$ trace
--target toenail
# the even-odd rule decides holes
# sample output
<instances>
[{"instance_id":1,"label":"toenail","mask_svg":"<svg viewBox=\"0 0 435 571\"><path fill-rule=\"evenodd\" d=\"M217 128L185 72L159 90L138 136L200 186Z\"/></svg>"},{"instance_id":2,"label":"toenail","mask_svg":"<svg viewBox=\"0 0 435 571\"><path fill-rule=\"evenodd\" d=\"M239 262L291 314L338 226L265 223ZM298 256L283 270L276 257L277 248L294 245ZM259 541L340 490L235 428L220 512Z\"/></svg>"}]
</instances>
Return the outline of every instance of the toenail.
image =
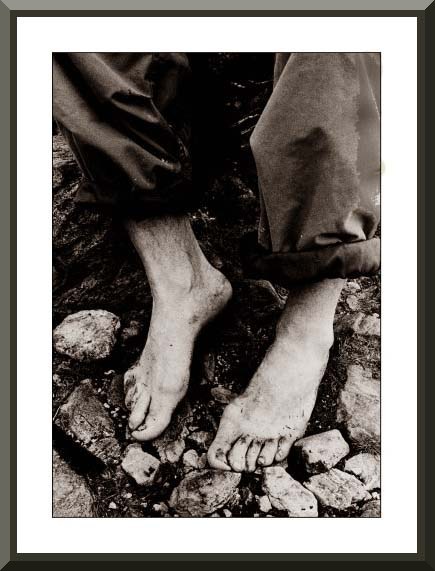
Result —
<instances>
[{"instance_id":1,"label":"toenail","mask_svg":"<svg viewBox=\"0 0 435 571\"><path fill-rule=\"evenodd\" d=\"M259 457L258 461L260 464L264 463L265 460L264 457Z\"/></svg>"}]
</instances>

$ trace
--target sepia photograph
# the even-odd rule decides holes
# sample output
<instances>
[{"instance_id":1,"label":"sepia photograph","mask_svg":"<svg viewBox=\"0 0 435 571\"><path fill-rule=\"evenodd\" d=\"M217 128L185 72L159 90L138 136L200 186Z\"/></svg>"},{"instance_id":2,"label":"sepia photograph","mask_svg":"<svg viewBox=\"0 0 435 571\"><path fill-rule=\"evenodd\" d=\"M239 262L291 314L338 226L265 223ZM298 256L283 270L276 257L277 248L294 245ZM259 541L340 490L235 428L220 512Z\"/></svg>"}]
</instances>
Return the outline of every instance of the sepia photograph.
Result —
<instances>
[{"instance_id":1,"label":"sepia photograph","mask_svg":"<svg viewBox=\"0 0 435 571\"><path fill-rule=\"evenodd\" d=\"M381 54L376 52L188 52L54 52L52 60L52 148L53 350L52 355L53 473L53 518L381 518L380 231L380 180Z\"/></svg>"}]
</instances>

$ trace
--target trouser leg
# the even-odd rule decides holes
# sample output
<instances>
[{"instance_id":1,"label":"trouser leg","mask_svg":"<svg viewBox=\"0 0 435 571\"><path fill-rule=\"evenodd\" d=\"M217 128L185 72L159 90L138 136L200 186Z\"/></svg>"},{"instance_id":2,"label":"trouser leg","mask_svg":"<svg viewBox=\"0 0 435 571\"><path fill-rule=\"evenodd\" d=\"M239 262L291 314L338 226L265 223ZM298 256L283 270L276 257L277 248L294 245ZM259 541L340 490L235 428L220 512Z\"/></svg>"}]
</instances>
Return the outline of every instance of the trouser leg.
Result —
<instances>
[{"instance_id":1,"label":"trouser leg","mask_svg":"<svg viewBox=\"0 0 435 571\"><path fill-rule=\"evenodd\" d=\"M250 255L250 264L256 273L283 282L354 276L372 273L378 269L380 256L379 240L374 237L379 220L380 145L379 104L380 71L378 54L328 53L298 53L294 54L277 54L275 68L275 83L273 92L251 138L251 144L257 167L260 194L261 214L258 236L260 248Z\"/></svg>"},{"instance_id":2,"label":"trouser leg","mask_svg":"<svg viewBox=\"0 0 435 571\"><path fill-rule=\"evenodd\" d=\"M84 179L77 193L77 202L113 206L120 213L139 218L160 213L185 211L192 197L188 154L186 145L189 134L189 63L185 53L58 53L53 55L53 108L54 116L66 137L83 172Z\"/></svg>"}]
</instances>

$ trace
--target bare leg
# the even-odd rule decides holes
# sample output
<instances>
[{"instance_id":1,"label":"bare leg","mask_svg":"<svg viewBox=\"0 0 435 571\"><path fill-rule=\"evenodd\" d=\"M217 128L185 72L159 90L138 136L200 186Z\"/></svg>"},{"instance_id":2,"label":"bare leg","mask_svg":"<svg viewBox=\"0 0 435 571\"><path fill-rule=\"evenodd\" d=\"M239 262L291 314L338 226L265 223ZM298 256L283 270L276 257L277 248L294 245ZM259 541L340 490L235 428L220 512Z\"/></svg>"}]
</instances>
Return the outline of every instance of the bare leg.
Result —
<instances>
[{"instance_id":1,"label":"bare leg","mask_svg":"<svg viewBox=\"0 0 435 571\"><path fill-rule=\"evenodd\" d=\"M239 471L254 471L257 466L266 466L286 458L293 443L303 435L315 404L318 388L328 361L329 350L333 342L333 318L344 280L334 279L294 288L290 291L288 300L276 330L276 337L245 392L226 407L215 439L208 452L208 462L214 468Z\"/></svg>"},{"instance_id":2,"label":"bare leg","mask_svg":"<svg viewBox=\"0 0 435 571\"><path fill-rule=\"evenodd\" d=\"M146 344L138 363L125 374L126 404L131 411L129 425L136 440L150 440L157 437L169 424L173 411L185 394L188 386L192 353L195 340L202 327L220 312L231 297L231 286L224 276L209 264L199 246L186 216L168 217L151 218L140 222L129 220L126 225L130 237L143 263L153 295L153 310Z\"/></svg>"}]
</instances>

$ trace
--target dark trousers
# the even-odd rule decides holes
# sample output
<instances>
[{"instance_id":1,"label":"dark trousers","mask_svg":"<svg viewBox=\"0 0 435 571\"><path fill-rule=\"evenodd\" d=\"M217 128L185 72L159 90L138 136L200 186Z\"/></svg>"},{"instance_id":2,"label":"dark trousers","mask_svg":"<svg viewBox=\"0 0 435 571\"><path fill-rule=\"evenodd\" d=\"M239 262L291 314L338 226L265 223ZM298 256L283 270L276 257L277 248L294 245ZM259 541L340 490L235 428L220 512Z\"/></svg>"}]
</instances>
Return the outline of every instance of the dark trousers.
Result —
<instances>
[{"instance_id":1,"label":"dark trousers","mask_svg":"<svg viewBox=\"0 0 435 571\"><path fill-rule=\"evenodd\" d=\"M380 68L378 54L358 53L294 53L276 55L273 92L251 136L251 145L257 168L261 210L258 238L247 250L247 260L256 275L284 283L324 278L351 277L373 273L380 267L380 240L374 236L379 222L380 134L379 110ZM187 211L195 202L190 173L188 145L192 107L189 95L191 72L187 53L64 53L54 55L54 115L67 139L84 174L84 180L78 191L77 200L84 203L114 206L120 214L136 218Z\"/></svg>"}]
</instances>

